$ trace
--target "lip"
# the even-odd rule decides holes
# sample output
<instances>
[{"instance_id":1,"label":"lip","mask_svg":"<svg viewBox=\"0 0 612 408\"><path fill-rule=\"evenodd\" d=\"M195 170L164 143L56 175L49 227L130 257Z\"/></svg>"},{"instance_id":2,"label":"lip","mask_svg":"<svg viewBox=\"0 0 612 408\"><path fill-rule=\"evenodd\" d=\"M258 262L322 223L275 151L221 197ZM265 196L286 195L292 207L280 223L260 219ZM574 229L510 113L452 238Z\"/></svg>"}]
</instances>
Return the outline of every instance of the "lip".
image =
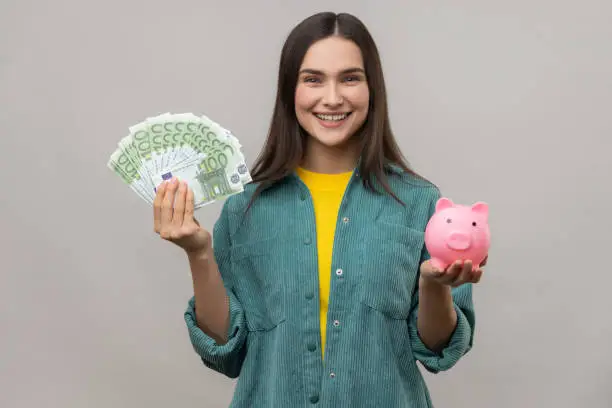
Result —
<instances>
[{"instance_id":1,"label":"lip","mask_svg":"<svg viewBox=\"0 0 612 408\"><path fill-rule=\"evenodd\" d=\"M313 112L313 114L318 115L339 115L348 114L352 113L352 111L349 111L345 112Z\"/></svg>"},{"instance_id":2,"label":"lip","mask_svg":"<svg viewBox=\"0 0 612 408\"><path fill-rule=\"evenodd\" d=\"M319 124L323 127L329 129L333 129L338 128L344 126L347 121L351 116L352 112L341 112L329 113L313 112L313 115ZM315 115L344 115L346 113L347 117L340 121L327 121L323 120Z\"/></svg>"}]
</instances>

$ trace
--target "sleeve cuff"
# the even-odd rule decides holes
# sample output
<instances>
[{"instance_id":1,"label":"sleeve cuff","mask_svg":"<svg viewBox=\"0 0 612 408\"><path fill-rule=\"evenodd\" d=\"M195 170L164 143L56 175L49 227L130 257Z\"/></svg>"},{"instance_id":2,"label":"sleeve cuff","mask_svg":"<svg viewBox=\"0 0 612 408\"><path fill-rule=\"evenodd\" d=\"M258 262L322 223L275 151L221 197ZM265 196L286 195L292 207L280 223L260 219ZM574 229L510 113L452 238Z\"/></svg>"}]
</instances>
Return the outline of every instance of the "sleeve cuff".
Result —
<instances>
[{"instance_id":1,"label":"sleeve cuff","mask_svg":"<svg viewBox=\"0 0 612 408\"><path fill-rule=\"evenodd\" d=\"M212 338L205 333L198 327L195 312L195 296L189 300L184 316L188 330L190 339L194 349L207 367L233 378L237 377L244 357L242 352L246 339L247 334L245 317L243 308L234 293L228 290L230 313L230 321L228 335L228 340L225 344L220 345Z\"/></svg>"},{"instance_id":2,"label":"sleeve cuff","mask_svg":"<svg viewBox=\"0 0 612 408\"><path fill-rule=\"evenodd\" d=\"M454 307L457 314L457 325L447 345L441 352L437 353L429 349L423 342L418 332L416 321L417 311L413 311L410 327L411 345L415 358L422 363L426 370L432 373L436 373L447 370L454 366L459 360L464 355L472 348L473 331L472 326L463 312L455 303Z\"/></svg>"}]
</instances>

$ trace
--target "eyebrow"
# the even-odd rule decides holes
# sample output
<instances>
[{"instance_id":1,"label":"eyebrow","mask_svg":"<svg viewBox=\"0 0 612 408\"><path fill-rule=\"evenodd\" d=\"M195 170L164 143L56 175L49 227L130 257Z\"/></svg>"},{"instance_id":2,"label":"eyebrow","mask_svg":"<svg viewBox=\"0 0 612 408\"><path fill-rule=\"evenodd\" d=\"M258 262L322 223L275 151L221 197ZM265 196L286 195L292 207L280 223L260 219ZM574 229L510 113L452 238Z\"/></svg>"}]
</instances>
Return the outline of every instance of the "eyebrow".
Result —
<instances>
[{"instance_id":1,"label":"eyebrow","mask_svg":"<svg viewBox=\"0 0 612 408\"><path fill-rule=\"evenodd\" d=\"M360 73L366 74L365 73L364 69L356 67L352 68L349 68L341 71L341 74ZM305 74L321 75L325 75L322 71L314 69L307 68L300 70L301 75L302 74L307 73Z\"/></svg>"}]
</instances>

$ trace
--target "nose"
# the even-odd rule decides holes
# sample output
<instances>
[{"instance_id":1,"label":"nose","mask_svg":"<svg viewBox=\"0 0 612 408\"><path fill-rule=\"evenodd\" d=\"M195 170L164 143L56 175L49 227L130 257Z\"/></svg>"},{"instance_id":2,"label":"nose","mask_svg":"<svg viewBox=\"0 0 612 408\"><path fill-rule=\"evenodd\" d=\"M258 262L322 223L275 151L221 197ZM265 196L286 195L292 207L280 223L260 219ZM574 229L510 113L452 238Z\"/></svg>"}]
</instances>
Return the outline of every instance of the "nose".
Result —
<instances>
[{"instance_id":1,"label":"nose","mask_svg":"<svg viewBox=\"0 0 612 408\"><path fill-rule=\"evenodd\" d=\"M470 235L463 232L457 231L452 231L447 238L447 243L448 247L454 250L464 250L468 249L471 245L471 239Z\"/></svg>"},{"instance_id":2,"label":"nose","mask_svg":"<svg viewBox=\"0 0 612 408\"><path fill-rule=\"evenodd\" d=\"M330 83L326 88L323 101L325 105L332 106L337 106L343 103L343 99L338 89L336 84Z\"/></svg>"}]
</instances>

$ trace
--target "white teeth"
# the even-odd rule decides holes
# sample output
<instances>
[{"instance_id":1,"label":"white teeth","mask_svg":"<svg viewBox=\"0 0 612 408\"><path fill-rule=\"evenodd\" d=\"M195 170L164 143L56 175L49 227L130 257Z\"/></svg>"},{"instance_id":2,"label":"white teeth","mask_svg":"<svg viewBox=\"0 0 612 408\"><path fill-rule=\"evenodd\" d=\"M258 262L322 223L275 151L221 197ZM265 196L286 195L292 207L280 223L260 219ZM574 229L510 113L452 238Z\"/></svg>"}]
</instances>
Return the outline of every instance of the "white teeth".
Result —
<instances>
[{"instance_id":1,"label":"white teeth","mask_svg":"<svg viewBox=\"0 0 612 408\"><path fill-rule=\"evenodd\" d=\"M348 116L348 112L344 114L336 115L316 114L317 117L322 120L329 121L339 121L344 119Z\"/></svg>"}]
</instances>

